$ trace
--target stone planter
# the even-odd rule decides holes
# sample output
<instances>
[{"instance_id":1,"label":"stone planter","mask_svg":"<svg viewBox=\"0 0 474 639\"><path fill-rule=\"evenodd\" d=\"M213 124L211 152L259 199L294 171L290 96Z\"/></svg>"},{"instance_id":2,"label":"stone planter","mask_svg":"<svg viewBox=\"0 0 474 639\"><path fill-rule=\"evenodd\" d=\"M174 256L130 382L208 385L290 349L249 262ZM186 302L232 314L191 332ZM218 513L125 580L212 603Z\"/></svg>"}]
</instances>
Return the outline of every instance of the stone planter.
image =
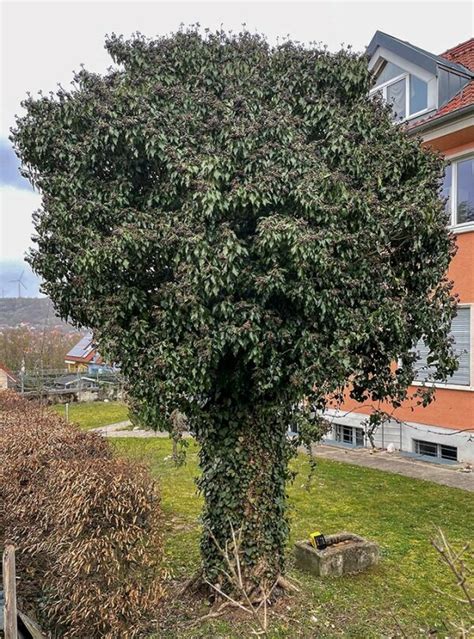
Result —
<instances>
[{"instance_id":1,"label":"stone planter","mask_svg":"<svg viewBox=\"0 0 474 639\"><path fill-rule=\"evenodd\" d=\"M297 567L318 577L333 576L341 576L346 574L357 573L362 571L377 563L379 556L379 548L376 544L357 535L343 532L336 535L326 536L328 542L336 538L342 540L322 550L315 548L307 541L296 542L294 551Z\"/></svg>"}]
</instances>

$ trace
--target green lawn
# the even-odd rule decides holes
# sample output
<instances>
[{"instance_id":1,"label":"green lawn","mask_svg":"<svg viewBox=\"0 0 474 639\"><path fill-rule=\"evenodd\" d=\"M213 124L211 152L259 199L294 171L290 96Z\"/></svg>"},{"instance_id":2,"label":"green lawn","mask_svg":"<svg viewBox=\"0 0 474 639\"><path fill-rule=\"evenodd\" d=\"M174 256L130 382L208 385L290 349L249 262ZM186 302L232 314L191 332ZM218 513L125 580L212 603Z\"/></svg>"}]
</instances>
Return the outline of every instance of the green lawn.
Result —
<instances>
[{"instance_id":1,"label":"green lawn","mask_svg":"<svg viewBox=\"0 0 474 639\"><path fill-rule=\"evenodd\" d=\"M118 402L89 402L87 403L71 403L69 406L69 421L77 423L83 429L87 430L126 420L129 418L128 412L128 408L125 404ZM56 405L52 407L61 416L65 417L65 405Z\"/></svg>"},{"instance_id":2,"label":"green lawn","mask_svg":"<svg viewBox=\"0 0 474 639\"><path fill-rule=\"evenodd\" d=\"M436 592L436 588L458 596L452 577L442 565L430 542L437 526L441 526L452 543L458 544L474 539L474 506L471 493L400 476L325 460L319 461L315 479L309 492L303 487L307 463L303 455L293 462L299 474L289 490L291 509L292 529L289 549L289 574L301 583L302 592L290 599L274 618L270 636L274 639L347 637L357 639L400 637L427 637L456 637L444 623L468 618L468 612L463 606ZM186 467L175 469L169 457L172 448L169 440L120 439L113 442L120 454L146 460L159 480L166 523L166 563L173 577L183 579L197 568L199 560L199 515L202 500L196 493L194 479L197 474L197 446L191 442ZM344 530L356 532L378 542L382 550L381 563L374 569L358 576L318 580L292 568L291 542L305 538L316 528L328 533ZM158 636L162 639L181 638L246 639L251 636L251 626L242 620L237 624L225 619L213 620L193 627L189 625L189 604L177 602L175 613L166 615L168 620ZM204 605L199 614L207 613Z\"/></svg>"}]
</instances>

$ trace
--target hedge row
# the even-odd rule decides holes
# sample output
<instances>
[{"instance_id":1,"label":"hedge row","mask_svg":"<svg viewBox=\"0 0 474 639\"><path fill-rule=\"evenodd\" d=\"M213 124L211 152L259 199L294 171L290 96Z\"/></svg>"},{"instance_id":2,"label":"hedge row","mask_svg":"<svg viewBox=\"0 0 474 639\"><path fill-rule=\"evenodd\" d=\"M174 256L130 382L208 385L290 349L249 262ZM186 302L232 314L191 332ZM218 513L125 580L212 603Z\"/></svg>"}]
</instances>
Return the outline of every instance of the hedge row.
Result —
<instances>
[{"instance_id":1,"label":"hedge row","mask_svg":"<svg viewBox=\"0 0 474 639\"><path fill-rule=\"evenodd\" d=\"M162 519L157 489L145 468L113 456L109 444L96 434L83 432L43 407L21 399L13 391L0 392L0 548L10 539L17 548L18 597L22 607L35 615L45 629L55 637L96 638L124 638L141 636L153 628L163 591L161 583Z\"/></svg>"}]
</instances>

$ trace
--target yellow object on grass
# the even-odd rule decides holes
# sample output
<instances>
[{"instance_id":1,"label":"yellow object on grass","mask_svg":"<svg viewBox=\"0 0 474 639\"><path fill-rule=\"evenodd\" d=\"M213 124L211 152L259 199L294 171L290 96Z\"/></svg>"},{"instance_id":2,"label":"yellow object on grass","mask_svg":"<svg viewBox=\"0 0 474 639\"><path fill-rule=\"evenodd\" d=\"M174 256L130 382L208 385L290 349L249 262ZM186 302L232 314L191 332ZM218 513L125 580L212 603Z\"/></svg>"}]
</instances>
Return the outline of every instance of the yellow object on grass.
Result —
<instances>
[{"instance_id":1,"label":"yellow object on grass","mask_svg":"<svg viewBox=\"0 0 474 639\"><path fill-rule=\"evenodd\" d=\"M314 548L323 549L327 547L326 541L324 536L320 531L316 531L312 533L311 533L309 537L310 543Z\"/></svg>"}]
</instances>

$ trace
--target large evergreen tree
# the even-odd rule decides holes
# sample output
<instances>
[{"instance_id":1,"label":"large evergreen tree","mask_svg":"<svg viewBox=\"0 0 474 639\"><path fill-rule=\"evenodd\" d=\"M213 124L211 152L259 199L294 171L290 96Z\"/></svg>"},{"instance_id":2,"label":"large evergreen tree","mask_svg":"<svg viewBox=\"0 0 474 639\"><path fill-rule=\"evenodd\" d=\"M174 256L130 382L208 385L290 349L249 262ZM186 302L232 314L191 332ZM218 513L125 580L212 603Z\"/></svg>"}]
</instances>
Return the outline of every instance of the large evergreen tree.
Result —
<instances>
[{"instance_id":1,"label":"large evergreen tree","mask_svg":"<svg viewBox=\"0 0 474 639\"><path fill-rule=\"evenodd\" d=\"M201 489L205 502L201 545L204 575L213 583L226 581L216 542L223 547L231 538L231 526L240 531L243 570L246 581L265 586L283 571L288 528L285 488L290 454L285 431L293 419L303 423L307 406L321 410L349 384L352 398L401 402L414 375L412 346L423 336L429 346L436 378L443 379L455 366L447 336L455 306L445 274L454 248L438 193L444 163L391 122L387 107L367 97L372 83L365 58L344 50L336 54L289 42L272 48L258 35L201 34L192 30L156 40L109 38L106 47L117 66L102 77L83 70L76 74L73 89L25 100L26 113L12 134L25 174L42 193L42 207L35 215L37 249L31 250L31 265L45 280L44 288L63 317L93 329L105 354L122 365L131 394L149 423L177 408L185 413L200 445Z\"/></svg>"}]
</instances>

